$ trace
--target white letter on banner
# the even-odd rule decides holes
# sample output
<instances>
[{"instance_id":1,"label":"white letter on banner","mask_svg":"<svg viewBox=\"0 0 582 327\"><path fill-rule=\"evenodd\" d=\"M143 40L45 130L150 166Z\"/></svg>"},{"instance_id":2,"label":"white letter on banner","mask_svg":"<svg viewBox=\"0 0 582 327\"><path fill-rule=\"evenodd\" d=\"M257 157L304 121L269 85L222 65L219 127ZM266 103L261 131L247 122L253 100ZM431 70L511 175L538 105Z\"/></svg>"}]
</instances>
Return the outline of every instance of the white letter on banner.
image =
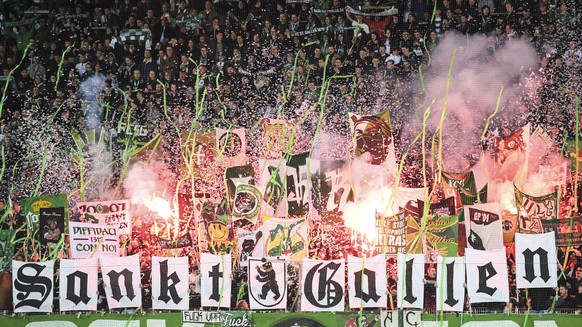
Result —
<instances>
[{"instance_id":1,"label":"white letter on banner","mask_svg":"<svg viewBox=\"0 0 582 327\"><path fill-rule=\"evenodd\" d=\"M480 251L467 248L465 252L467 279L468 294L470 303L505 302L509 302L509 286L505 248L488 251Z\"/></svg>"},{"instance_id":2,"label":"white letter on banner","mask_svg":"<svg viewBox=\"0 0 582 327\"><path fill-rule=\"evenodd\" d=\"M140 287L141 282L140 275L139 253L131 256L115 258L116 257L100 257L100 261L108 305L110 309L121 308L127 308L138 307L142 305L142 293Z\"/></svg>"},{"instance_id":3,"label":"white letter on banner","mask_svg":"<svg viewBox=\"0 0 582 327\"><path fill-rule=\"evenodd\" d=\"M385 308L387 304L386 267L386 263L385 254L380 254L370 258L360 258L348 255L348 283L349 305L351 309L364 308Z\"/></svg>"},{"instance_id":4,"label":"white letter on banner","mask_svg":"<svg viewBox=\"0 0 582 327\"><path fill-rule=\"evenodd\" d=\"M515 240L516 272L516 282L517 288L538 288L557 287L557 257L555 243L555 235L553 231L545 234L525 234L515 233Z\"/></svg>"},{"instance_id":5,"label":"white letter on banner","mask_svg":"<svg viewBox=\"0 0 582 327\"><path fill-rule=\"evenodd\" d=\"M53 284L54 268L54 261L36 262L24 262L12 260L12 266L13 300L15 313L28 312L52 312L54 282Z\"/></svg>"},{"instance_id":6,"label":"white letter on banner","mask_svg":"<svg viewBox=\"0 0 582 327\"><path fill-rule=\"evenodd\" d=\"M465 301L465 288L461 286L465 283L465 257L443 257L439 256L437 262L437 277L436 300L436 310L462 312Z\"/></svg>"},{"instance_id":7,"label":"white letter on banner","mask_svg":"<svg viewBox=\"0 0 582 327\"><path fill-rule=\"evenodd\" d=\"M162 257L152 256L152 305L154 309L171 310L188 310L189 306L189 297L188 293L189 287L188 257Z\"/></svg>"},{"instance_id":8,"label":"white letter on banner","mask_svg":"<svg viewBox=\"0 0 582 327\"><path fill-rule=\"evenodd\" d=\"M60 297L59 301L60 305L60 311L96 311L98 298L98 261L96 257L92 259L61 259L60 268Z\"/></svg>"},{"instance_id":9,"label":"white letter on banner","mask_svg":"<svg viewBox=\"0 0 582 327\"><path fill-rule=\"evenodd\" d=\"M302 270L302 284L301 311L339 311L343 310L344 306L345 265L344 260L335 260L325 261L310 259L303 259Z\"/></svg>"},{"instance_id":10,"label":"white letter on banner","mask_svg":"<svg viewBox=\"0 0 582 327\"><path fill-rule=\"evenodd\" d=\"M229 308L230 306L231 290L231 263L232 257L230 254L226 255L215 255L202 252L200 261L201 281L201 295L202 293L201 304L204 307L218 307Z\"/></svg>"},{"instance_id":11,"label":"white letter on banner","mask_svg":"<svg viewBox=\"0 0 582 327\"><path fill-rule=\"evenodd\" d=\"M398 269L397 292L398 307L403 308L413 308L422 309L424 304L424 285L423 283L425 258L423 254L403 254L399 253L397 257L398 262L397 265Z\"/></svg>"}]
</instances>

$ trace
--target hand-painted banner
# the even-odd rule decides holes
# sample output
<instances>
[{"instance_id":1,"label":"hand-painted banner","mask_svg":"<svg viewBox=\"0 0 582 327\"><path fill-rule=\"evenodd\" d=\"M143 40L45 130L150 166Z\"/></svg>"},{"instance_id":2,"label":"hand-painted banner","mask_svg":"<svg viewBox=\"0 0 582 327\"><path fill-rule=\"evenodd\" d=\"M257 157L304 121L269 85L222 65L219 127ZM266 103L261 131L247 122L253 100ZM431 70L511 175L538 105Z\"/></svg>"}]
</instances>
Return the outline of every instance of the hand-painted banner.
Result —
<instances>
[{"instance_id":1,"label":"hand-painted banner","mask_svg":"<svg viewBox=\"0 0 582 327\"><path fill-rule=\"evenodd\" d=\"M250 232L239 228L237 231L237 238L238 252L239 256L238 259L240 267L247 267L249 258L254 256L263 257L264 252L263 247L265 242L263 240L263 232L261 229L254 231Z\"/></svg>"},{"instance_id":2,"label":"hand-painted banner","mask_svg":"<svg viewBox=\"0 0 582 327\"><path fill-rule=\"evenodd\" d=\"M287 157L285 175L286 183L287 205L287 211L288 215L294 217L307 216L314 210L312 205L311 196L312 187L311 186L311 176L319 171L319 161L311 159L311 153L301 153L303 154L293 155Z\"/></svg>"},{"instance_id":3,"label":"hand-painted banner","mask_svg":"<svg viewBox=\"0 0 582 327\"><path fill-rule=\"evenodd\" d=\"M64 208L65 216L65 222L68 222L68 202L66 194L59 194L57 195L43 195L35 197L26 198L22 199L21 205L23 214L26 218L27 225L29 230L33 232L39 228L39 224L40 208L56 208L60 207Z\"/></svg>"},{"instance_id":4,"label":"hand-painted banner","mask_svg":"<svg viewBox=\"0 0 582 327\"><path fill-rule=\"evenodd\" d=\"M130 204L128 200L115 200L112 201L78 202L77 207L81 216L80 222L88 222L108 225L112 227L117 227L120 235L127 235L131 234L131 219L129 210L130 208Z\"/></svg>"},{"instance_id":5,"label":"hand-painted banner","mask_svg":"<svg viewBox=\"0 0 582 327\"><path fill-rule=\"evenodd\" d=\"M461 173L443 172L442 175L444 181L443 186L445 194L445 197L455 197L455 200L458 207L462 205L470 205L475 204L477 199L482 203L487 202L487 184L477 193L476 183L473 171Z\"/></svg>"},{"instance_id":6,"label":"hand-painted banner","mask_svg":"<svg viewBox=\"0 0 582 327\"><path fill-rule=\"evenodd\" d=\"M302 266L302 274L301 311L326 311L330 312L343 310L345 301L344 295L345 275L345 265L344 260L339 260L323 261L311 259L303 259Z\"/></svg>"},{"instance_id":7,"label":"hand-painted banner","mask_svg":"<svg viewBox=\"0 0 582 327\"><path fill-rule=\"evenodd\" d=\"M249 304L251 310L285 309L287 304L287 273L285 260L274 258L254 258L250 257L248 261Z\"/></svg>"},{"instance_id":8,"label":"hand-painted banner","mask_svg":"<svg viewBox=\"0 0 582 327\"><path fill-rule=\"evenodd\" d=\"M260 149L262 153L261 152L261 157L268 159L279 158L283 152L287 152L293 148L294 132L296 122L290 120L262 119L261 124L263 132Z\"/></svg>"},{"instance_id":9,"label":"hand-painted banner","mask_svg":"<svg viewBox=\"0 0 582 327\"><path fill-rule=\"evenodd\" d=\"M245 219L249 221L253 224L256 224L260 211L260 207L262 203L262 195L259 189L253 185L247 184L237 184L232 209L233 220Z\"/></svg>"},{"instance_id":10,"label":"hand-painted banner","mask_svg":"<svg viewBox=\"0 0 582 327\"><path fill-rule=\"evenodd\" d=\"M467 242L468 247L477 250L492 250L500 248L503 246L503 235L502 218L499 203L488 203L469 206L464 206L465 218L465 223Z\"/></svg>"},{"instance_id":11,"label":"hand-painted banner","mask_svg":"<svg viewBox=\"0 0 582 327\"><path fill-rule=\"evenodd\" d=\"M255 253L258 251L253 251L253 256L262 257L267 257L288 256L293 260L300 260L307 255L308 245L308 231L306 219L302 218L291 219L277 218L272 218L263 223L260 229L263 235L261 240L262 244L257 249L263 249L263 254Z\"/></svg>"},{"instance_id":12,"label":"hand-painted banner","mask_svg":"<svg viewBox=\"0 0 582 327\"><path fill-rule=\"evenodd\" d=\"M356 157L365 156L364 160L369 163L376 165L386 164L390 174L396 175L396 166L395 151L389 113L388 110L375 115L361 116L353 113L349 113L349 118L351 130L354 140L354 150Z\"/></svg>"},{"instance_id":13,"label":"hand-painted banner","mask_svg":"<svg viewBox=\"0 0 582 327\"><path fill-rule=\"evenodd\" d=\"M54 283L53 281L54 271L54 261L36 262L23 262L12 260L12 267L13 271L12 276L12 282L13 288L12 293L12 297L15 313L40 312L52 312Z\"/></svg>"},{"instance_id":14,"label":"hand-painted banner","mask_svg":"<svg viewBox=\"0 0 582 327\"><path fill-rule=\"evenodd\" d=\"M510 181L521 180L527 172L527 150L529 142L530 130L530 125L528 124L504 139L500 138L496 138L495 143L495 160L497 168L497 175L501 180Z\"/></svg>"},{"instance_id":15,"label":"hand-painted banner","mask_svg":"<svg viewBox=\"0 0 582 327\"><path fill-rule=\"evenodd\" d=\"M559 247L572 246L578 246L582 245L582 217L578 216L578 217L565 218L552 220L547 220L541 221L545 232L554 232L555 236L555 246Z\"/></svg>"},{"instance_id":16,"label":"hand-painted banner","mask_svg":"<svg viewBox=\"0 0 582 327\"><path fill-rule=\"evenodd\" d=\"M315 206L320 216L332 212L339 213L343 212L345 206L348 202L354 200L354 195L348 175L348 169L344 160L320 161L320 171L314 179L314 187L318 192L313 191L317 202Z\"/></svg>"},{"instance_id":17,"label":"hand-painted banner","mask_svg":"<svg viewBox=\"0 0 582 327\"><path fill-rule=\"evenodd\" d=\"M251 327L252 318L251 317L251 312L242 311L181 311L181 318L182 326L199 327L221 326L232 327ZM180 326L178 321L173 324L165 325L167 326Z\"/></svg>"},{"instance_id":18,"label":"hand-painted banner","mask_svg":"<svg viewBox=\"0 0 582 327\"><path fill-rule=\"evenodd\" d=\"M393 200L392 199L389 201L393 201L393 207L392 212L398 212L404 209L404 215L406 216L410 215L416 218L420 218L418 207L418 200L424 200L427 195L425 188L412 188L396 187L396 189L392 196Z\"/></svg>"},{"instance_id":19,"label":"hand-painted banner","mask_svg":"<svg viewBox=\"0 0 582 327\"><path fill-rule=\"evenodd\" d=\"M420 221L409 217L407 220L407 253L426 253L433 263L436 261L437 255L446 256L456 256L458 251L458 215L446 217L434 217L426 222L426 230L422 230ZM418 238L419 233L421 233L422 238ZM416 244L413 244L417 238Z\"/></svg>"},{"instance_id":20,"label":"hand-painted banner","mask_svg":"<svg viewBox=\"0 0 582 327\"><path fill-rule=\"evenodd\" d=\"M463 312L465 301L465 287L462 286L465 284L465 257L445 257L439 256L437 262L436 309L438 311L448 311Z\"/></svg>"},{"instance_id":21,"label":"hand-painted banner","mask_svg":"<svg viewBox=\"0 0 582 327\"><path fill-rule=\"evenodd\" d=\"M542 196L531 196L524 193L514 185L516 204L519 214L518 219L520 231L524 233L544 233L542 222L544 220L558 219L558 190Z\"/></svg>"},{"instance_id":22,"label":"hand-painted banner","mask_svg":"<svg viewBox=\"0 0 582 327\"><path fill-rule=\"evenodd\" d=\"M201 277L201 303L203 307L213 307L230 308L232 275L232 256L228 254L226 255L216 255L205 253L201 253L200 265Z\"/></svg>"},{"instance_id":23,"label":"hand-painted banner","mask_svg":"<svg viewBox=\"0 0 582 327\"><path fill-rule=\"evenodd\" d=\"M523 234L517 233L515 236L515 246L516 282L517 288L553 288L557 287L557 256L555 242L555 232L549 232L542 234Z\"/></svg>"},{"instance_id":24,"label":"hand-painted banner","mask_svg":"<svg viewBox=\"0 0 582 327\"><path fill-rule=\"evenodd\" d=\"M252 165L248 164L250 165L231 167L226 169L225 176L228 198L232 206L233 204L237 186L241 184L247 184L254 185L254 171Z\"/></svg>"},{"instance_id":25,"label":"hand-painted banner","mask_svg":"<svg viewBox=\"0 0 582 327\"><path fill-rule=\"evenodd\" d=\"M69 226L70 236L70 241L73 258L82 259L93 257L110 256L119 256L119 238L117 228L106 225L88 223L70 222Z\"/></svg>"},{"instance_id":26,"label":"hand-painted banner","mask_svg":"<svg viewBox=\"0 0 582 327\"><path fill-rule=\"evenodd\" d=\"M139 254L130 256L117 258L109 257L101 257L99 258L103 279L103 283L107 299L107 304L110 309L123 308L134 308L142 306L141 280Z\"/></svg>"},{"instance_id":27,"label":"hand-painted banner","mask_svg":"<svg viewBox=\"0 0 582 327\"><path fill-rule=\"evenodd\" d=\"M486 251L475 250L467 248L465 254L467 278L467 286L470 303L502 302L507 303L509 300L509 290L508 273L505 248Z\"/></svg>"},{"instance_id":28,"label":"hand-painted banner","mask_svg":"<svg viewBox=\"0 0 582 327\"><path fill-rule=\"evenodd\" d=\"M261 209L263 217L270 217L285 216L287 211L286 188L286 177L285 179L286 164L284 159L281 158L276 160L271 160L259 159L260 179L260 189L263 195L263 199Z\"/></svg>"},{"instance_id":29,"label":"hand-painted banner","mask_svg":"<svg viewBox=\"0 0 582 327\"><path fill-rule=\"evenodd\" d=\"M246 155L246 144L245 129L241 128L228 130L217 128L216 131L216 145L217 157L219 160L223 160L226 167L241 166L245 164L247 160Z\"/></svg>"},{"instance_id":30,"label":"hand-painted banner","mask_svg":"<svg viewBox=\"0 0 582 327\"><path fill-rule=\"evenodd\" d=\"M348 255L348 292L349 306L351 309L370 308L385 308L387 304L386 262L386 257L384 253L370 258L360 258Z\"/></svg>"},{"instance_id":31,"label":"hand-painted banner","mask_svg":"<svg viewBox=\"0 0 582 327\"><path fill-rule=\"evenodd\" d=\"M393 216L385 217L378 213L376 213L376 230L378 233L378 246L381 250L381 252L390 255L394 255L398 253L404 253L406 246L406 218L403 211Z\"/></svg>"},{"instance_id":32,"label":"hand-painted banner","mask_svg":"<svg viewBox=\"0 0 582 327\"><path fill-rule=\"evenodd\" d=\"M189 285L188 256L182 257L162 257L152 256L152 301L153 309L160 310L189 310L189 293L188 295Z\"/></svg>"},{"instance_id":33,"label":"hand-painted banner","mask_svg":"<svg viewBox=\"0 0 582 327\"><path fill-rule=\"evenodd\" d=\"M78 259L74 260L68 259L61 259L59 271L59 285L60 295L59 304L60 311L96 311L98 298L98 258L91 259Z\"/></svg>"},{"instance_id":34,"label":"hand-painted banner","mask_svg":"<svg viewBox=\"0 0 582 327\"><path fill-rule=\"evenodd\" d=\"M52 243L58 243L62 236L64 236L65 227L64 214L65 211L63 207L56 208L40 208L39 223L40 233L39 238L42 244Z\"/></svg>"},{"instance_id":35,"label":"hand-painted banner","mask_svg":"<svg viewBox=\"0 0 582 327\"><path fill-rule=\"evenodd\" d=\"M424 306L424 286L423 282L424 274L425 256L422 254L400 254L397 255L398 274L397 287L397 302L399 308L413 308L422 309Z\"/></svg>"}]
</instances>

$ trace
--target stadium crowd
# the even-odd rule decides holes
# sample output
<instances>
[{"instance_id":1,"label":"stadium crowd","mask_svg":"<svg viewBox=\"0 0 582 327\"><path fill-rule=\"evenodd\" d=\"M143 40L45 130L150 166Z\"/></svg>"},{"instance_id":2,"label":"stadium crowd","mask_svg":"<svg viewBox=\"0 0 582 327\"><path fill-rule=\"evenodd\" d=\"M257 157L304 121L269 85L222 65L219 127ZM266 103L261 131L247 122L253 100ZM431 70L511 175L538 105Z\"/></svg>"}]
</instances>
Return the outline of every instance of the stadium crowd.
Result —
<instances>
[{"instance_id":1,"label":"stadium crowd","mask_svg":"<svg viewBox=\"0 0 582 327\"><path fill-rule=\"evenodd\" d=\"M349 132L348 112L373 113L389 108L396 144L411 142L399 137L406 124L403 118L414 112L422 102L423 88L422 77L430 77L433 69L430 56L449 35L465 35L468 42L482 42L482 52L475 58L485 70L495 63L495 52L518 39L530 42L539 57L539 68L530 72L540 84L534 94L515 96L524 108L524 116L495 119L492 124L497 136L507 136L525 122L544 127L560 146L566 136L572 137L574 112L577 108L571 95L582 92L582 1L546 0L517 0L510 2L495 0L381 0L364 2L337 0L241 0L237 1L84 0L26 1L0 2L2 32L0 36L0 64L4 97L0 106L3 176L0 186L4 199L30 196L36 188L41 193L74 193L76 178L66 153L76 146L70 130L81 133L103 127L109 140L130 136L143 143L158 133L164 134L163 147L170 154L178 145L172 142L176 126L186 132L194 120L197 130L233 126L255 129L263 118L296 119L304 117L305 133L316 133L319 111L308 112L309 108L325 99L322 129L347 136ZM559 285L556 308L582 308L582 258L579 249L573 247ZM310 256L322 259L337 259L353 251L349 232L335 232L342 237L328 238L313 231ZM157 239L150 234L151 224L135 222L133 237L124 249L128 254L155 252ZM512 306L543 311L552 306L555 289L530 293L528 300L512 286ZM419 166L420 152L409 152L402 182L409 187L422 187ZM434 298L435 267L427 266L427 304ZM196 292L200 288L197 267L192 267L192 308L197 307ZM36 177L45 161L58 168L45 171L42 185L36 186ZM2 223L6 227L24 223L17 211ZM391 291L396 295L395 264L389 262ZM164 155L165 164L177 171L176 156ZM119 166L122 158L116 156L125 141L119 141L112 156ZM245 271L235 271L235 283L244 283ZM244 302L233 298L233 308L245 308ZM288 303L293 306L296 292L290 290ZM297 272L291 271L291 284L297 285ZM47 147L51 148L49 156L37 153ZM150 269L148 260L143 260L143 271ZM148 280L143 280L144 290L147 300ZM129 122L121 127L119 122L125 118ZM476 160L468 153L467 160Z\"/></svg>"}]
</instances>

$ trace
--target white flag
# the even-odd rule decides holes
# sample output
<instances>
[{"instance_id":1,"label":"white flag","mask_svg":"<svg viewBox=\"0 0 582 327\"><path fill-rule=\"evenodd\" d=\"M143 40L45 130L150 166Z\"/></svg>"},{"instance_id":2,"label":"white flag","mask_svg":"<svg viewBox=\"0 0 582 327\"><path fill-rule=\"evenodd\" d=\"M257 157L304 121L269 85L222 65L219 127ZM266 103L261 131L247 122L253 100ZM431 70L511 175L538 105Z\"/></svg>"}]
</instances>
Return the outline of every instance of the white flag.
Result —
<instances>
[{"instance_id":1,"label":"white flag","mask_svg":"<svg viewBox=\"0 0 582 327\"><path fill-rule=\"evenodd\" d=\"M555 236L554 231L542 234L525 234L515 233L515 240L516 272L516 280L517 288L540 288L557 287L557 258L555 242Z\"/></svg>"},{"instance_id":2,"label":"white flag","mask_svg":"<svg viewBox=\"0 0 582 327\"><path fill-rule=\"evenodd\" d=\"M397 298L398 308L423 308L424 302L424 282L423 284L425 259L424 254L405 254L399 253L397 256L398 263Z\"/></svg>"},{"instance_id":3,"label":"white flag","mask_svg":"<svg viewBox=\"0 0 582 327\"><path fill-rule=\"evenodd\" d=\"M152 256L152 304L154 309L169 310L180 310L185 311L189 309L189 293L188 295L189 285L188 256L180 257L162 257Z\"/></svg>"},{"instance_id":4,"label":"white flag","mask_svg":"<svg viewBox=\"0 0 582 327\"><path fill-rule=\"evenodd\" d=\"M483 251L467 248L465 252L468 294L470 303L505 302L509 302L509 287L505 247L494 250Z\"/></svg>"},{"instance_id":5,"label":"white flag","mask_svg":"<svg viewBox=\"0 0 582 327\"><path fill-rule=\"evenodd\" d=\"M12 260L12 276L13 290L12 290L14 309L14 313L39 312L52 312L53 302L53 294L54 284L53 280L54 270L54 261L36 262L23 262Z\"/></svg>"},{"instance_id":6,"label":"white flag","mask_svg":"<svg viewBox=\"0 0 582 327\"><path fill-rule=\"evenodd\" d=\"M360 258L348 255L348 283L349 305L351 309L366 308L385 308L387 305L386 261L385 254L380 254L370 258Z\"/></svg>"},{"instance_id":7,"label":"white flag","mask_svg":"<svg viewBox=\"0 0 582 327\"><path fill-rule=\"evenodd\" d=\"M465 299L465 287L463 286L465 282L465 257L443 257L439 256L437 260L437 276L436 299L436 311L451 311L462 312L464 307Z\"/></svg>"},{"instance_id":8,"label":"white flag","mask_svg":"<svg viewBox=\"0 0 582 327\"><path fill-rule=\"evenodd\" d=\"M232 258L230 254L222 255L215 255L207 253L202 253L200 261L201 273L201 305L204 307L219 307L228 308L230 307L231 287Z\"/></svg>"},{"instance_id":9,"label":"white flag","mask_svg":"<svg viewBox=\"0 0 582 327\"><path fill-rule=\"evenodd\" d=\"M464 206L464 214L466 221L466 225L467 247L477 250L493 250L503 247L503 232L501 211L499 203L484 203L486 204L468 205Z\"/></svg>"},{"instance_id":10,"label":"white flag","mask_svg":"<svg viewBox=\"0 0 582 327\"><path fill-rule=\"evenodd\" d=\"M301 311L344 311L344 306L345 265L344 260L339 260L323 261L311 259L304 259L302 265L302 282Z\"/></svg>"},{"instance_id":11,"label":"white flag","mask_svg":"<svg viewBox=\"0 0 582 327\"><path fill-rule=\"evenodd\" d=\"M142 306L142 295L140 285L141 284L139 254L130 256L117 258L111 257L103 257L99 258L104 282L104 288L106 293L108 305L110 309L123 308L130 308Z\"/></svg>"},{"instance_id":12,"label":"white flag","mask_svg":"<svg viewBox=\"0 0 582 327\"><path fill-rule=\"evenodd\" d=\"M75 259L77 260L63 259L60 260L59 278L60 298L60 311L97 311L98 291L98 258L91 259Z\"/></svg>"},{"instance_id":13,"label":"white flag","mask_svg":"<svg viewBox=\"0 0 582 327\"><path fill-rule=\"evenodd\" d=\"M285 309L287 304L287 286L286 264L284 260L273 258L254 258L250 257L248 261L249 300L250 310Z\"/></svg>"}]
</instances>

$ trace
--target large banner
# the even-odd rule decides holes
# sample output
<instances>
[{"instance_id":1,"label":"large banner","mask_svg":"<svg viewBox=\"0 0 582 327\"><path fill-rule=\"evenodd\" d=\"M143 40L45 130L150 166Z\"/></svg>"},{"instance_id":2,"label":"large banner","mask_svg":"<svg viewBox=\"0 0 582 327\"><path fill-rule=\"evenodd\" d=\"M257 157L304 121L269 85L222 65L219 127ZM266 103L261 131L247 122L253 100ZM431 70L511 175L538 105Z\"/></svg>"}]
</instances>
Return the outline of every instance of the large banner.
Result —
<instances>
[{"instance_id":1,"label":"large banner","mask_svg":"<svg viewBox=\"0 0 582 327\"><path fill-rule=\"evenodd\" d=\"M36 231L39 227L40 208L64 208L65 216L65 222L69 221L68 220L68 202L66 194L59 194L57 195L43 195L35 197L26 198L22 199L21 205L22 207L22 214L25 216L27 224L29 230Z\"/></svg>"},{"instance_id":2,"label":"large banner","mask_svg":"<svg viewBox=\"0 0 582 327\"><path fill-rule=\"evenodd\" d=\"M370 258L360 258L348 255L348 289L349 307L352 309L367 308L385 308L387 304L386 262L386 257L384 253Z\"/></svg>"},{"instance_id":3,"label":"large banner","mask_svg":"<svg viewBox=\"0 0 582 327\"><path fill-rule=\"evenodd\" d=\"M12 265L13 269L12 280L13 289L12 294L15 313L46 312L52 312L53 304L53 294L54 286L53 282L54 272L54 261L36 262L23 262L13 260Z\"/></svg>"},{"instance_id":4,"label":"large banner","mask_svg":"<svg viewBox=\"0 0 582 327\"><path fill-rule=\"evenodd\" d=\"M465 287L461 287L465 282L465 257L445 257L439 256L437 262L436 305L436 311L447 311L462 312L465 304Z\"/></svg>"},{"instance_id":5,"label":"large banner","mask_svg":"<svg viewBox=\"0 0 582 327\"><path fill-rule=\"evenodd\" d=\"M516 282L517 288L553 288L557 287L557 256L555 242L555 232L540 234L524 234L516 233L515 238Z\"/></svg>"},{"instance_id":6,"label":"large banner","mask_svg":"<svg viewBox=\"0 0 582 327\"><path fill-rule=\"evenodd\" d=\"M117 228L106 225L88 223L70 222L69 226L71 249L73 258L80 259L107 256L119 256L119 238Z\"/></svg>"},{"instance_id":7,"label":"large banner","mask_svg":"<svg viewBox=\"0 0 582 327\"><path fill-rule=\"evenodd\" d=\"M59 286L60 294L59 301L60 311L96 311L98 298L98 258L92 259L75 259L77 260L63 259L60 260L59 278Z\"/></svg>"},{"instance_id":8,"label":"large banner","mask_svg":"<svg viewBox=\"0 0 582 327\"><path fill-rule=\"evenodd\" d=\"M103 279L103 283L107 299L109 309L126 308L135 308L142 305L141 278L140 269L139 254L130 256L117 258L109 257L103 257L99 258Z\"/></svg>"},{"instance_id":9,"label":"large banner","mask_svg":"<svg viewBox=\"0 0 582 327\"><path fill-rule=\"evenodd\" d=\"M285 309L287 304L287 271L285 261L277 258L248 258L249 305L251 310Z\"/></svg>"},{"instance_id":10,"label":"large banner","mask_svg":"<svg viewBox=\"0 0 582 327\"><path fill-rule=\"evenodd\" d=\"M515 191L516 205L519 211L518 219L520 231L523 233L544 233L542 221L556 219L558 218L558 190L542 196L531 196L523 192L514 185Z\"/></svg>"},{"instance_id":11,"label":"large banner","mask_svg":"<svg viewBox=\"0 0 582 327\"><path fill-rule=\"evenodd\" d=\"M163 310L189 310L189 275L188 266L189 268L188 256L180 257L162 257L152 256L152 304L154 309Z\"/></svg>"},{"instance_id":12,"label":"large banner","mask_svg":"<svg viewBox=\"0 0 582 327\"><path fill-rule=\"evenodd\" d=\"M217 128L216 131L216 148L218 160L222 160L226 167L240 166L245 164L246 159L246 144L245 129L241 128L237 129L229 129L229 130Z\"/></svg>"},{"instance_id":13,"label":"large banner","mask_svg":"<svg viewBox=\"0 0 582 327\"><path fill-rule=\"evenodd\" d=\"M582 217L578 216L576 217L566 218L551 220L547 220L541 221L545 232L554 232L555 236L555 246L559 247L570 246L578 246L582 245Z\"/></svg>"},{"instance_id":14,"label":"large banner","mask_svg":"<svg viewBox=\"0 0 582 327\"><path fill-rule=\"evenodd\" d=\"M523 178L528 169L527 152L530 134L530 126L528 123L527 125L519 129L509 136L504 139L500 138L496 138L495 143L495 159L498 177L502 180L508 181L512 181Z\"/></svg>"},{"instance_id":15,"label":"large banner","mask_svg":"<svg viewBox=\"0 0 582 327\"><path fill-rule=\"evenodd\" d=\"M404 253L406 246L406 218L403 210L395 215L386 217L382 216L380 213L376 212L376 230L378 233L378 246L381 250L381 252L390 255L395 255L398 253Z\"/></svg>"},{"instance_id":16,"label":"large banner","mask_svg":"<svg viewBox=\"0 0 582 327\"><path fill-rule=\"evenodd\" d=\"M423 281L424 273L425 258L424 254L400 254L397 255L398 274L397 287L397 299L398 307L410 309L411 308L422 309L424 306L424 285Z\"/></svg>"},{"instance_id":17,"label":"large banner","mask_svg":"<svg viewBox=\"0 0 582 327\"><path fill-rule=\"evenodd\" d=\"M260 179L260 189L263 195L263 200L261 207L262 215L268 217L285 216L287 209L285 178L286 164L284 158L269 160L259 159Z\"/></svg>"},{"instance_id":18,"label":"large banner","mask_svg":"<svg viewBox=\"0 0 582 327\"><path fill-rule=\"evenodd\" d=\"M230 307L232 272L232 257L230 254L224 255L216 255L205 253L201 253L200 265L201 279L201 303L203 307L217 307L228 308Z\"/></svg>"},{"instance_id":19,"label":"large banner","mask_svg":"<svg viewBox=\"0 0 582 327\"><path fill-rule=\"evenodd\" d=\"M509 301L509 287L507 265L505 248L486 251L475 250L467 248L465 253L468 295L471 303L503 302L506 303Z\"/></svg>"},{"instance_id":20,"label":"large banner","mask_svg":"<svg viewBox=\"0 0 582 327\"><path fill-rule=\"evenodd\" d=\"M286 183L287 205L287 212L289 216L296 217L308 216L314 209L312 205L311 197L312 189L311 176L317 173L319 169L319 161L312 159L310 152L300 154L287 156L285 175Z\"/></svg>"},{"instance_id":21,"label":"large banner","mask_svg":"<svg viewBox=\"0 0 582 327\"><path fill-rule=\"evenodd\" d=\"M253 251L254 256L263 257L289 256L292 260L299 260L303 258L307 255L308 243L308 231L306 219L302 218L291 219L277 218L271 218L264 223L259 230L262 232L262 243L256 250L263 249L263 254Z\"/></svg>"},{"instance_id":22,"label":"large banner","mask_svg":"<svg viewBox=\"0 0 582 327\"><path fill-rule=\"evenodd\" d=\"M485 327L489 326L518 327L580 326L582 319L581 315L567 314L558 314L528 315L526 320L524 314L477 314L460 316L456 313L445 313L441 315L430 315L417 311L382 311L378 313L340 312L336 313L324 312L303 313L299 312L255 312L251 313L246 311L190 311L166 313L160 312L131 315L99 313L87 314L80 317L76 314L44 315L29 315L24 318L19 315L0 315L0 326L19 327L162 327L186 326L191 327L249 327L253 326L268 327L287 327L291 326L314 327L430 327Z\"/></svg>"},{"instance_id":23,"label":"large banner","mask_svg":"<svg viewBox=\"0 0 582 327\"><path fill-rule=\"evenodd\" d=\"M323 261L311 259L304 259L302 263L302 274L301 311L326 311L330 312L343 310L345 301L344 295L345 289L345 265L344 260L337 260Z\"/></svg>"},{"instance_id":24,"label":"large banner","mask_svg":"<svg viewBox=\"0 0 582 327\"><path fill-rule=\"evenodd\" d=\"M499 203L485 203L487 204L469 205L464 206L465 226L466 230L467 244L468 247L476 250L492 250L500 248L503 246L503 233L502 218Z\"/></svg>"},{"instance_id":25,"label":"large banner","mask_svg":"<svg viewBox=\"0 0 582 327\"><path fill-rule=\"evenodd\" d=\"M129 211L130 207L129 200L115 200L112 201L77 202L77 207L81 216L81 222L87 222L96 223L118 228L120 235L127 235L131 234L131 219Z\"/></svg>"}]
</instances>

